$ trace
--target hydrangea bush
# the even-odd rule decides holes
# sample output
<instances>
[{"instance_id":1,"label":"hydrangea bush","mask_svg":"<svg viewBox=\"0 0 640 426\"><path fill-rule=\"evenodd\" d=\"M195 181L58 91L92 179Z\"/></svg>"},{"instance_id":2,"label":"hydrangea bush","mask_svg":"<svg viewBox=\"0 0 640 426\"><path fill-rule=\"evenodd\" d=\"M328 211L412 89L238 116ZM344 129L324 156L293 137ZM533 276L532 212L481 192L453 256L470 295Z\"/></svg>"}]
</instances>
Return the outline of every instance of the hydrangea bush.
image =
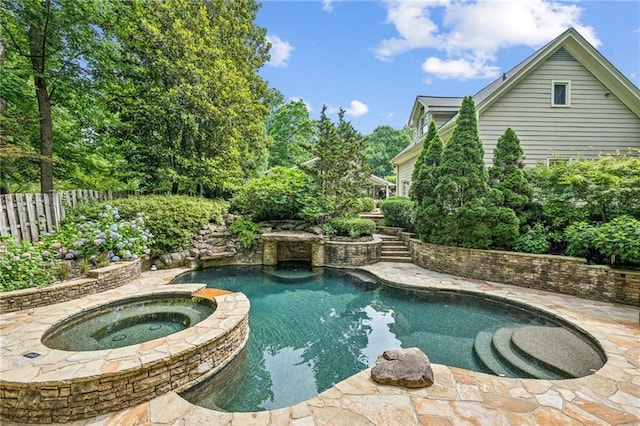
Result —
<instances>
[{"instance_id":1,"label":"hydrangea bush","mask_svg":"<svg viewBox=\"0 0 640 426\"><path fill-rule=\"evenodd\" d=\"M153 236L145 226L145 216L140 212L134 220L121 220L117 208L108 205L98 215L98 220L88 220L81 215L76 222L64 224L58 231L52 234L45 234L39 242L33 243L26 241L19 242L16 238L4 234L0 240L0 291L4 291L48 285L55 281L57 266L61 260L85 260L97 265L124 260L133 261L142 255L150 253L150 247L154 242Z\"/></svg>"},{"instance_id":2,"label":"hydrangea bush","mask_svg":"<svg viewBox=\"0 0 640 426\"><path fill-rule=\"evenodd\" d=\"M7 235L2 235L0 238L0 291L6 291L15 290L23 288L38 287L50 284L55 281L55 274L54 269L57 262L49 260L50 255L43 242L33 244L26 241L20 242L14 237Z\"/></svg>"},{"instance_id":3,"label":"hydrangea bush","mask_svg":"<svg viewBox=\"0 0 640 426\"><path fill-rule=\"evenodd\" d=\"M101 256L112 262L123 260L131 261L136 259L143 254L149 254L151 245L154 241L151 233L145 228L145 216L140 212L135 219L130 221L121 219L117 208L106 204L105 211L99 212L97 220L88 220L83 216L79 216L78 221L62 226L56 233L43 237L44 246L50 247L50 256L59 259L85 259L94 260Z\"/></svg>"}]
</instances>

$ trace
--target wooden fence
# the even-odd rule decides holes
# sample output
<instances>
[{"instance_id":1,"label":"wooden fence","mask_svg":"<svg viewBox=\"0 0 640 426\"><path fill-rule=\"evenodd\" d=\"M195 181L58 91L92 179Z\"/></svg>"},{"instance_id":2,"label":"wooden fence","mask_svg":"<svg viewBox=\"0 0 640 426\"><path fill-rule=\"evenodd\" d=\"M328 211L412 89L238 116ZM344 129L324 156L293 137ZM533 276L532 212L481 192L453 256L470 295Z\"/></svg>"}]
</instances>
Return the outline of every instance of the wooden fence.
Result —
<instances>
[{"instance_id":1,"label":"wooden fence","mask_svg":"<svg viewBox=\"0 0 640 426\"><path fill-rule=\"evenodd\" d=\"M88 190L73 190L71 191L29 194L12 194L0 195L0 205L2 209L0 216L0 234L10 234L19 239L34 242L38 241L41 234L54 231L61 219L66 216L66 208L75 206L79 203L94 200L103 201L113 198L111 191L103 192Z\"/></svg>"}]
</instances>

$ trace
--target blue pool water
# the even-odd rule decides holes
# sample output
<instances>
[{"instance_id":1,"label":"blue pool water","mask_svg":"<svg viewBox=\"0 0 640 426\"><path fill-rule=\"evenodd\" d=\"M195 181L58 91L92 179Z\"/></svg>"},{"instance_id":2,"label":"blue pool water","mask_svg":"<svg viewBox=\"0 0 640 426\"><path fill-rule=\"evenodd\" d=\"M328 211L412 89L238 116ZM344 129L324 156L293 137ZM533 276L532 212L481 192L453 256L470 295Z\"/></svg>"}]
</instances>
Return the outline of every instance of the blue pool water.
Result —
<instances>
[{"instance_id":1,"label":"blue pool water","mask_svg":"<svg viewBox=\"0 0 640 426\"><path fill-rule=\"evenodd\" d=\"M204 269L183 275L175 281L205 283L210 287L243 292L251 302L249 317L250 334L246 349L225 369L207 381L181 394L192 403L219 410L243 412L275 409L292 405L311 398L335 384L375 364L375 360L384 350L417 347L424 351L432 362L488 373L474 356L473 345L476 335L487 328L508 324L551 324L550 319L518 306L460 292L407 290L379 284L369 276L361 272L323 268L314 269L313 274L301 267L263 271L263 267L233 267Z\"/></svg>"}]
</instances>

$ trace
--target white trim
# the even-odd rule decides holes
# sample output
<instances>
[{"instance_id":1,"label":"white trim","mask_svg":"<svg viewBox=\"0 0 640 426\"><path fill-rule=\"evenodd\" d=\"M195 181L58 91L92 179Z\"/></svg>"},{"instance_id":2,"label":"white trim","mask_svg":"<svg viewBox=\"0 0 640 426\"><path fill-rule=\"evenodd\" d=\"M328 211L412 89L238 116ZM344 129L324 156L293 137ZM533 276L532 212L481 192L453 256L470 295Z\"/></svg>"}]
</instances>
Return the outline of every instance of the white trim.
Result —
<instances>
[{"instance_id":1,"label":"white trim","mask_svg":"<svg viewBox=\"0 0 640 426\"><path fill-rule=\"evenodd\" d=\"M563 108L567 108L571 107L571 80L551 80L551 107ZM555 87L563 85L566 87L565 96L565 104L555 104Z\"/></svg>"}]
</instances>

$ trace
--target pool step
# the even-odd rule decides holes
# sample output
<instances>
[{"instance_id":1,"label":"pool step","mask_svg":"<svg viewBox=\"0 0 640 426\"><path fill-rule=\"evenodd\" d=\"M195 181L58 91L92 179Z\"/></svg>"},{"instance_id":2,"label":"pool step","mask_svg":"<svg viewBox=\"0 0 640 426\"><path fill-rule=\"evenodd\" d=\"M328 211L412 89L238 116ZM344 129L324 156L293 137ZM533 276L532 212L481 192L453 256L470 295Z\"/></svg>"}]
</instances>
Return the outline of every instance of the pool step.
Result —
<instances>
[{"instance_id":1,"label":"pool step","mask_svg":"<svg viewBox=\"0 0 640 426\"><path fill-rule=\"evenodd\" d=\"M503 326L493 326L479 332L476 336L474 343L474 352L483 365L492 372L497 375L503 377L515 377L520 376L524 373L515 369L510 365L502 360L496 351L492 343L493 336L496 330L497 330Z\"/></svg>"},{"instance_id":2,"label":"pool step","mask_svg":"<svg viewBox=\"0 0 640 426\"><path fill-rule=\"evenodd\" d=\"M511 340L513 347L520 353L553 371L557 371L568 377L580 377L591 374L601 368L605 360L601 357L600 353L582 338L565 328L559 327L533 326L524 326L514 330Z\"/></svg>"},{"instance_id":3,"label":"pool step","mask_svg":"<svg viewBox=\"0 0 640 426\"><path fill-rule=\"evenodd\" d=\"M563 379L570 378L575 376L557 370L541 363L535 358L515 347L512 340L514 332L528 326L516 326L511 324L490 327L478 333L474 342L474 352L478 358L490 371L499 376L532 378L539 379Z\"/></svg>"}]
</instances>

